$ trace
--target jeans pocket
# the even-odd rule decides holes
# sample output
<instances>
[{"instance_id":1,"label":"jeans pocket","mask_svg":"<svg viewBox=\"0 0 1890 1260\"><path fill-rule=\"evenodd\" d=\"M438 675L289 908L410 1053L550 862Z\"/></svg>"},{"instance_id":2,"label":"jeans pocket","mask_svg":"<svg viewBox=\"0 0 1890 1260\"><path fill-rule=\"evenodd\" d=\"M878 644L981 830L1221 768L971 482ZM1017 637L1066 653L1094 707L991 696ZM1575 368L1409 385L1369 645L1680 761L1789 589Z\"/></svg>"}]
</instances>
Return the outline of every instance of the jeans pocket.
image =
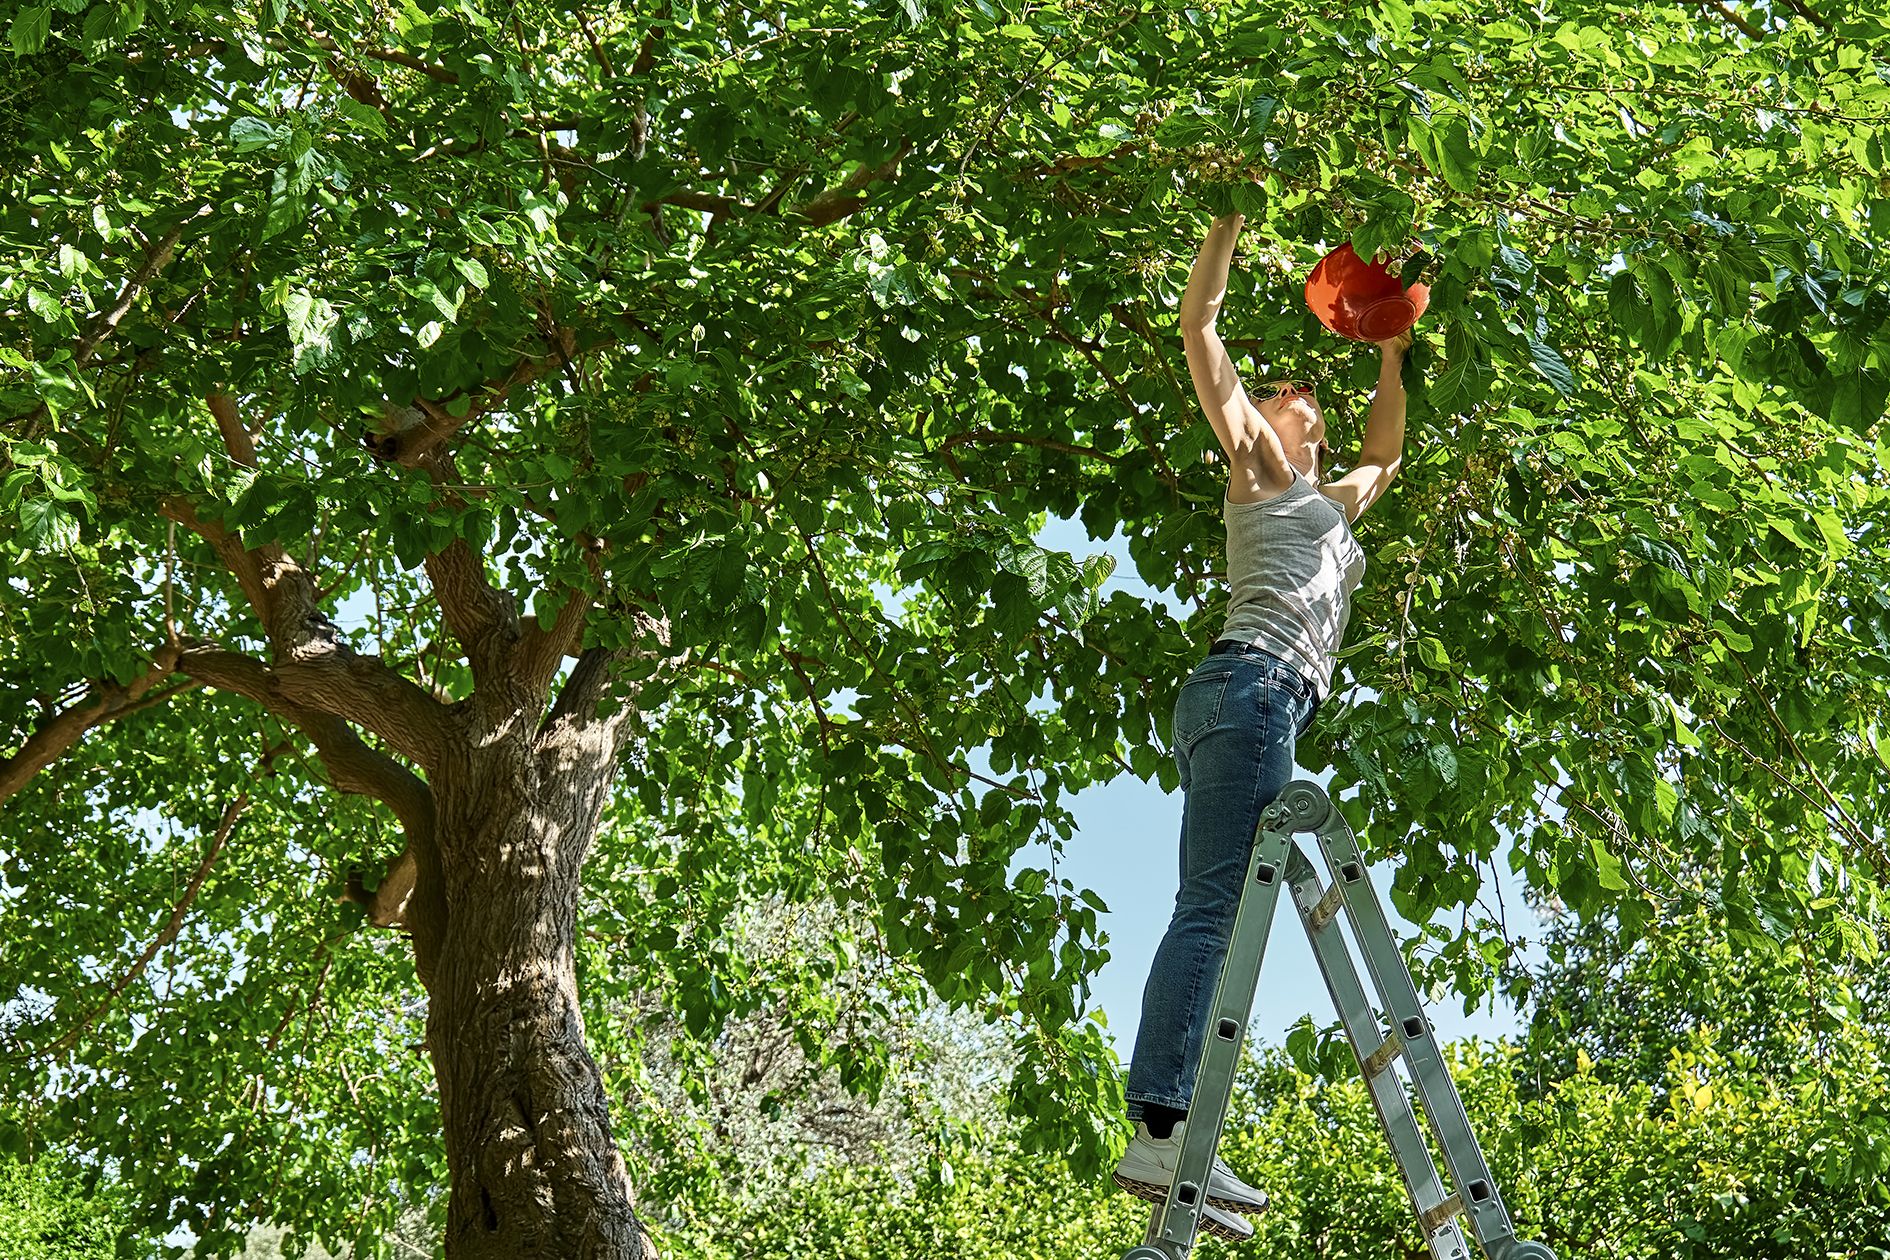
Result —
<instances>
[{"instance_id":1,"label":"jeans pocket","mask_svg":"<svg viewBox=\"0 0 1890 1260\"><path fill-rule=\"evenodd\" d=\"M1230 675L1225 672L1191 675L1186 681L1176 701L1173 725L1177 747L1186 750L1219 722Z\"/></svg>"},{"instance_id":2,"label":"jeans pocket","mask_svg":"<svg viewBox=\"0 0 1890 1260\"><path fill-rule=\"evenodd\" d=\"M1271 670L1268 679L1269 684L1283 689L1296 699L1302 707L1312 702L1315 695L1315 685L1299 670L1290 665L1282 663Z\"/></svg>"}]
</instances>

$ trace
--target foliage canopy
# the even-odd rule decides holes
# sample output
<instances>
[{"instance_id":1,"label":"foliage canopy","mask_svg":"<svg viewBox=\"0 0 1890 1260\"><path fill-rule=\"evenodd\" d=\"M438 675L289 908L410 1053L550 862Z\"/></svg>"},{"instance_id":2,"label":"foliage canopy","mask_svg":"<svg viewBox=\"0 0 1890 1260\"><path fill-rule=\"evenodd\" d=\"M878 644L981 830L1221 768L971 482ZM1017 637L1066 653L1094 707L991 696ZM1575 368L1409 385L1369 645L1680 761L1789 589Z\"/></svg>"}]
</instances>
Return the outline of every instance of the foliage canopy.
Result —
<instances>
[{"instance_id":1,"label":"foliage canopy","mask_svg":"<svg viewBox=\"0 0 1890 1260\"><path fill-rule=\"evenodd\" d=\"M1328 19L1279 3L783 4L183 3L8 0L0 131L0 659L4 659L6 1146L154 1154L127 1165L148 1218L232 1245L256 1214L373 1236L416 1184L444 1179L410 952L337 898L355 867L398 867L402 827L342 773L281 697L229 659L282 659L241 557L292 557L322 618L296 627L451 705L494 704L456 609L485 589L549 637L583 613L572 647L619 662L625 754L587 877L576 955L592 1048L631 1063L640 1031L611 1014L631 987L662 992L693 1035L768 1003L794 1013L809 1051L870 1089L885 1060L873 1025L836 1026L833 977L861 976L889 1016L917 986L1016 1026L1015 1106L1034 1141L1092 1172L1105 1154L1121 1087L1084 985L1105 957L1095 903L1055 873L1072 790L1127 772L1173 787L1166 714L1177 679L1218 626L1219 468L1179 370L1172 309L1207 211L1238 206L1251 221L1224 328L1260 371L1319 376L1336 418L1359 417L1371 366L1316 330L1296 286L1324 248L1397 249L1434 294L1411 370L1413 440L1401 486L1373 514L1345 681L1301 760L1330 767L1368 846L1402 861L1396 899L1411 921L1465 907L1424 965L1469 998L1497 982L1510 945L1501 918L1474 907L1503 827L1528 884L1631 938L1676 907L1702 906L1743 950L1797 952L1813 971L1876 948L1887 857L1882 821L1890 615L1884 403L1890 388L1890 73L1883 20L1859 6L1552 3L1499 22L1468 3L1391 0ZM762 897L838 904L844 924L824 962L771 971L735 948L734 909ZM1174 607L1103 594L1109 566L1036 546L1047 513L1115 535ZM356 705L347 738L404 767L416 756Z\"/></svg>"}]
</instances>

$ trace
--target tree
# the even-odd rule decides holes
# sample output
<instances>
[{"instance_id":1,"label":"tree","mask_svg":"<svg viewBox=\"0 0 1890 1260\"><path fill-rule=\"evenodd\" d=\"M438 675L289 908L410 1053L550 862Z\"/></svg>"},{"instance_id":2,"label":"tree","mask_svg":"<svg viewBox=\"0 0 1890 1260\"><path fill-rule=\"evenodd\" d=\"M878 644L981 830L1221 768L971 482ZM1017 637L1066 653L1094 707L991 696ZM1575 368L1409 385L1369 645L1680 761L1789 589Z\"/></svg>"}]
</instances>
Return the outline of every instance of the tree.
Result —
<instances>
[{"instance_id":1,"label":"tree","mask_svg":"<svg viewBox=\"0 0 1890 1260\"><path fill-rule=\"evenodd\" d=\"M1705 1037L1720 1055L1750 1076L1791 1081L1830 1058L1834 1039L1886 1035L1889 1010L1878 969L1853 958L1822 967L1799 950L1735 950L1708 914L1696 908L1674 921L1652 925L1646 936L1625 947L1604 921L1578 923L1565 914L1552 922L1547 942L1549 964L1536 979L1528 1058L1540 1081L1557 1081L1581 1069L1584 1060L1609 1079L1659 1085L1668 1077L1673 1059Z\"/></svg>"},{"instance_id":2,"label":"tree","mask_svg":"<svg viewBox=\"0 0 1890 1260\"><path fill-rule=\"evenodd\" d=\"M1864 994L1865 1019L1808 1006L1799 959L1733 954L1702 914L1655 928L1626 958L1615 935L1564 916L1551 924L1550 964L1537 976L1529 1032L1519 1040L1454 1042L1445 1053L1516 1220L1563 1255L1884 1260L1890 1229L1890 1110L1880 1006ZM1025 1156L1017 1123L999 1121L989 1100L943 1107L942 1141L930 1164L893 1154L931 1127L915 1115L878 1159L754 1158L775 1136L751 1131L694 1151L670 1183L666 1246L690 1260L800 1252L849 1260L904 1253L947 1254L970 1260L1026 1255L1062 1260L1118 1254L1140 1233L1148 1205ZM1356 1064L1337 1027L1328 1035L1293 1033L1284 1047L1249 1047L1238 1077L1223 1151L1275 1201L1244 1250L1335 1260L1428 1256ZM978 1050L954 1063L960 1078L997 1076L1002 1058ZM738 1054L718 1064L724 1081L740 1071ZM743 1169L737 1176L715 1174L724 1160Z\"/></svg>"},{"instance_id":3,"label":"tree","mask_svg":"<svg viewBox=\"0 0 1890 1260\"><path fill-rule=\"evenodd\" d=\"M1240 205L1253 219L1229 328L1259 367L1360 387L1362 360L1316 333L1295 286L1329 244L1398 249L1434 293L1411 384L1417 435L1404 486L1368 527L1373 558L1344 681L1305 760L1330 761L1372 848L1403 860L1399 905L1413 921L1467 907L1432 976L1475 996L1499 974L1501 924L1467 914L1503 823L1529 883L1636 934L1669 902L1702 902L1746 943L1797 935L1814 961L1871 946L1882 875L1883 685L1890 635L1885 548L1884 23L1873 15L1554 3L1524 23L1451 2L1321 18L1285 6L797 4L176 6L12 1L0 224L4 567L7 993L26 1018L9 1051L7 1144L162 1154L126 1166L149 1222L230 1251L257 1216L371 1240L423 1181L450 1183L449 1256L636 1256L643 1251L609 1097L591 1048L626 1041L608 1012L609 975L658 974L701 1030L758 1001L722 925L743 897L838 902L867 926L837 955L1012 1027L1027 1139L1093 1173L1107 1154L1121 1087L1083 987L1104 956L1093 905L1056 873L1069 791L1125 770L1172 785L1165 712L1188 661L1217 628L1213 440L1177 380L1170 308L1207 208ZM1126 535L1138 567L1187 601L1180 613L1098 593L1108 568L1031 542L1046 512ZM884 1058L871 1033L826 1043L815 1000L790 1002L810 1041L867 1082ZM1703 892L1666 873L1680 861L1715 873ZM1027 843L1052 859L1012 874Z\"/></svg>"},{"instance_id":4,"label":"tree","mask_svg":"<svg viewBox=\"0 0 1890 1260\"><path fill-rule=\"evenodd\" d=\"M135 1239L138 1231L128 1218L126 1197L113 1185L86 1187L80 1170L45 1159L28 1162L0 1159L0 1260L109 1260L116 1255L120 1235Z\"/></svg>"}]
</instances>

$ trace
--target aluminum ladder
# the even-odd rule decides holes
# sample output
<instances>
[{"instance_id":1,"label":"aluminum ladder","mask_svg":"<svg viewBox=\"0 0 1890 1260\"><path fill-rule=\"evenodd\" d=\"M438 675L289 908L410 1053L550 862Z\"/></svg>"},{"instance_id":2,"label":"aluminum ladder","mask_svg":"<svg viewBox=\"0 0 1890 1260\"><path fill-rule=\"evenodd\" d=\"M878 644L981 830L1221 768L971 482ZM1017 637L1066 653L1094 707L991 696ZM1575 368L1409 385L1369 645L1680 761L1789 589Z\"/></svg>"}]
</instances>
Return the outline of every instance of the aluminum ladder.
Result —
<instances>
[{"instance_id":1,"label":"aluminum ladder","mask_svg":"<svg viewBox=\"0 0 1890 1260\"><path fill-rule=\"evenodd\" d=\"M1183 1260L1194 1246L1209 1171L1227 1114L1236 1067L1282 882L1288 884L1360 1069L1433 1260L1471 1260L1460 1219L1464 1217L1487 1260L1555 1260L1553 1251L1537 1241L1520 1241L1474 1135L1349 826L1320 785L1294 780L1263 813L1216 995L1173 1184L1165 1201L1152 1209L1146 1237L1123 1260ZM1445 1190L1394 1062L1402 1057L1449 1173L1452 1189ZM1349 920L1390 1028L1384 1027L1368 999L1337 922L1342 914ZM1313 831L1333 882L1324 886L1294 836Z\"/></svg>"}]
</instances>

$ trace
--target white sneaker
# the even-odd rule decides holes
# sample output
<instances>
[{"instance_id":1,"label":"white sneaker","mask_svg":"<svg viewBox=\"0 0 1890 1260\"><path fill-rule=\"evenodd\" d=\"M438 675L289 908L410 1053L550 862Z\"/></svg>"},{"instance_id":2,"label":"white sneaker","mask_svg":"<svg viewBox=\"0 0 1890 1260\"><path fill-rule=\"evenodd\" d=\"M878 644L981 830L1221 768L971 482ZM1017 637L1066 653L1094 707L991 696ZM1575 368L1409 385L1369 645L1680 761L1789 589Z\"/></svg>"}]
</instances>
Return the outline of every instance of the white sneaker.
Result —
<instances>
[{"instance_id":1,"label":"white sneaker","mask_svg":"<svg viewBox=\"0 0 1890 1260\"><path fill-rule=\"evenodd\" d=\"M1143 1123L1137 1122L1135 1135L1114 1175L1117 1185L1138 1197L1158 1202L1165 1200L1173 1182L1186 1121L1176 1123L1169 1139L1154 1139ZM1213 1162L1207 1192L1207 1209L1233 1213L1256 1214L1265 1210L1269 1201L1265 1193L1243 1182L1218 1156Z\"/></svg>"},{"instance_id":2,"label":"white sneaker","mask_svg":"<svg viewBox=\"0 0 1890 1260\"><path fill-rule=\"evenodd\" d=\"M1229 1242L1239 1242L1249 1240L1255 1232L1253 1225L1243 1217L1224 1211L1211 1203L1203 1205L1197 1220L1197 1232ZM1158 1204L1166 1200L1166 1190L1155 1190L1150 1184L1128 1181L1119 1172L1115 1177L1116 1184L1134 1196Z\"/></svg>"}]
</instances>

